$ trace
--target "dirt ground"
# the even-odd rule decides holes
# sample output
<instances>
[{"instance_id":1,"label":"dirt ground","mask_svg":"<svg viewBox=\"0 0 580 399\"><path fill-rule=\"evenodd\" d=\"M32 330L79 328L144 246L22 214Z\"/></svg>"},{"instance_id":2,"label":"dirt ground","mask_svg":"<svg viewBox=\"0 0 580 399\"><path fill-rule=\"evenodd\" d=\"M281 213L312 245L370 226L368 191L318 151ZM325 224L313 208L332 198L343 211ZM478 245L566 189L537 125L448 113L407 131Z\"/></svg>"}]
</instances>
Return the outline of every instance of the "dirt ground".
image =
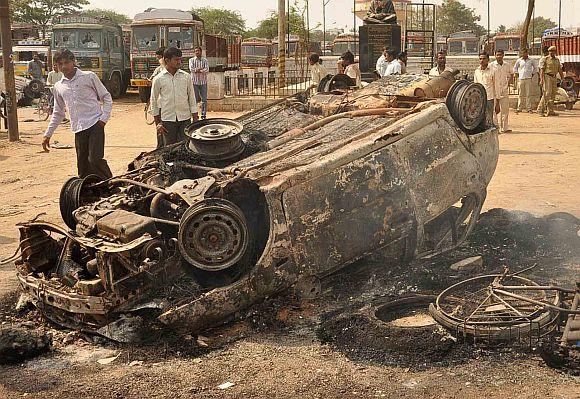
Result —
<instances>
[{"instance_id":1,"label":"dirt ground","mask_svg":"<svg viewBox=\"0 0 580 399\"><path fill-rule=\"evenodd\" d=\"M213 331L200 339L187 335L176 336L144 348L65 338L68 332L52 330L55 351L20 365L0 367L0 398L91 397L150 398L237 397L293 397L480 398L580 398L580 379L547 367L539 357L528 350L487 351L463 346L460 353L470 353L457 362L426 362L420 367L401 361L392 363L375 360L386 356L357 356L362 351L353 344L340 347L320 337L319 302L290 300L290 306L282 299L273 299L243 315L244 320ZM537 115L510 114L512 133L500 135L500 160L494 177L489 187L486 209L501 208L511 211L525 211L540 216L562 211L580 216L580 105L571 111L560 111L559 118L542 118ZM74 149L56 149L44 154L39 142L47 122L37 122L33 108L19 111L21 142L9 143L4 129L0 136L0 259L10 256L16 248L18 236L15 224L42 213L45 220L59 222L58 195L63 182L76 173ZM124 172L129 161L141 152L153 149L156 141L153 128L145 124L142 105L134 95L114 103L113 116L107 127L106 157L114 173ZM12 318L10 307L18 289L12 265L0 266L0 323ZM577 254L558 263L552 271L566 270L571 276L578 275L579 266ZM74 137L63 124L52 139L64 144L74 144ZM487 251L478 239L490 237L504 242L507 238L493 236L493 229L481 229L487 233L472 241L475 251ZM485 257L489 269L501 267L501 258ZM551 266L547 259L559 257L546 249L541 256ZM113 362L103 365L96 361L117 356ZM217 386L230 381L234 385L223 390ZM355 300L341 295L342 304ZM509 257L510 247L502 254ZM522 246L522 255L530 250ZM231 118L236 114L220 114Z\"/></svg>"}]
</instances>

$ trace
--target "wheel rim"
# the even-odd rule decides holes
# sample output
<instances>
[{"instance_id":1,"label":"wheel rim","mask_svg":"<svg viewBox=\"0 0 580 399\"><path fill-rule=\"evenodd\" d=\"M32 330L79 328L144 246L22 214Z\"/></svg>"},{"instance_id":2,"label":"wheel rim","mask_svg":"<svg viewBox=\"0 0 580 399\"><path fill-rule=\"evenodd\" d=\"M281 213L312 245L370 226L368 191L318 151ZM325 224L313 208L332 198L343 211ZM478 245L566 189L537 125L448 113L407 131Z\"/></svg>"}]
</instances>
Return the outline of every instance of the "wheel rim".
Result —
<instances>
[{"instance_id":1,"label":"wheel rim","mask_svg":"<svg viewBox=\"0 0 580 399\"><path fill-rule=\"evenodd\" d=\"M482 121L485 116L485 110L487 98L485 90L482 92L480 85L476 84L471 84L464 87L460 94L458 106L459 114L462 123L465 128L469 130L475 129Z\"/></svg>"},{"instance_id":2,"label":"wheel rim","mask_svg":"<svg viewBox=\"0 0 580 399\"><path fill-rule=\"evenodd\" d=\"M207 271L218 271L226 269L237 263L245 254L249 241L249 234L245 217L242 212L235 204L223 199L207 199L188 208L181 221L178 236L179 249L182 255L192 266Z\"/></svg>"}]
</instances>

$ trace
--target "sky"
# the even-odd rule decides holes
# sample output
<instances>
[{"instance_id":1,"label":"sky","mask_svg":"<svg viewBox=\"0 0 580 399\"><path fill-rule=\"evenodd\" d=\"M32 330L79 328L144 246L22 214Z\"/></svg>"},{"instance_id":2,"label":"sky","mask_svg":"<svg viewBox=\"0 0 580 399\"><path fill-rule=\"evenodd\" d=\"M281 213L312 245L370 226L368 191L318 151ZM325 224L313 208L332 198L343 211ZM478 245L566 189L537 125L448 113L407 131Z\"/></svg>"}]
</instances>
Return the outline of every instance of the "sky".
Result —
<instances>
[{"instance_id":1,"label":"sky","mask_svg":"<svg viewBox=\"0 0 580 399\"><path fill-rule=\"evenodd\" d=\"M234 10L238 10L245 19L248 29L256 26L260 20L265 18L269 12L277 7L278 0L171 0L171 8L179 8L187 11L194 5L198 7L209 6ZM536 15L551 19L557 23L558 19L558 3L562 2L562 27L580 26L580 0L536 0ZM527 0L490 0L490 24L492 32L499 25L511 26L524 19L526 10ZM149 7L168 8L168 0L124 0L116 2L109 0L90 0L92 7L111 9L125 14L132 18L138 13ZM353 0L329 0L326 10L326 28L346 28L351 29L353 24L352 12ZM322 0L309 0L310 6L310 27L313 28L322 23ZM487 26L487 0L461 0L467 7L474 8L481 17L481 25ZM442 0L433 0L432 3L440 4Z\"/></svg>"}]
</instances>

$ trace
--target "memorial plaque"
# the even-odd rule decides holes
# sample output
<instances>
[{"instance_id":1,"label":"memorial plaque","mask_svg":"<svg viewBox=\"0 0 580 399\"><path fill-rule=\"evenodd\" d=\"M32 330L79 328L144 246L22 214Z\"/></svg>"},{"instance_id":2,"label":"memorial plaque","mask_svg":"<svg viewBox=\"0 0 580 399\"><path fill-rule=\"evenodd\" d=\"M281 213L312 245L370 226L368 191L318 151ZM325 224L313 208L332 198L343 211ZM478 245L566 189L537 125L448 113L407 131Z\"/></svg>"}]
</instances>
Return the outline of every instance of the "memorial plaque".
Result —
<instances>
[{"instance_id":1,"label":"memorial plaque","mask_svg":"<svg viewBox=\"0 0 580 399\"><path fill-rule=\"evenodd\" d=\"M385 46L399 52L401 48L401 26L390 24L373 24L371 25L364 25L359 27L359 46L360 50L359 65L361 72L368 73L375 71L376 62L381 55Z\"/></svg>"}]
</instances>

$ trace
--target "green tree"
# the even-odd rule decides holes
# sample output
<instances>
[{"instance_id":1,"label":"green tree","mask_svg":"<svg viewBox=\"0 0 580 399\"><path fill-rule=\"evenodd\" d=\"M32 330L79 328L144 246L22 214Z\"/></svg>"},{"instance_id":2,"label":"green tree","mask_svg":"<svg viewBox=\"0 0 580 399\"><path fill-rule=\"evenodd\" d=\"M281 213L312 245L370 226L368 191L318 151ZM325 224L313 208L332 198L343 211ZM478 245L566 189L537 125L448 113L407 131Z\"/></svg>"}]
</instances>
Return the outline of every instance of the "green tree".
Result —
<instances>
[{"instance_id":1,"label":"green tree","mask_svg":"<svg viewBox=\"0 0 580 399\"><path fill-rule=\"evenodd\" d=\"M12 0L11 5L14 21L35 24L41 28L42 36L46 37L46 28L56 16L80 11L82 7L89 4L89 0Z\"/></svg>"},{"instance_id":2,"label":"green tree","mask_svg":"<svg viewBox=\"0 0 580 399\"><path fill-rule=\"evenodd\" d=\"M478 23L481 19L481 17L475 13L475 10L467 7L458 1L456 0L444 0L441 6L437 6L437 33L440 35L447 36L453 33L461 31L472 31L479 36L485 34L486 30L480 25Z\"/></svg>"},{"instance_id":3,"label":"green tree","mask_svg":"<svg viewBox=\"0 0 580 399\"><path fill-rule=\"evenodd\" d=\"M530 23L528 33L528 42L531 43L534 35L537 37L540 37L544 30L554 28L558 25L550 19L539 16L533 19ZM510 33L518 34L522 32L523 26L523 22L519 22L514 25L507 30Z\"/></svg>"},{"instance_id":4,"label":"green tree","mask_svg":"<svg viewBox=\"0 0 580 399\"><path fill-rule=\"evenodd\" d=\"M81 14L92 17L105 17L110 19L119 25L123 24L127 24L131 22L131 18L124 14L119 13L113 10L107 9L94 8L92 9L83 10Z\"/></svg>"},{"instance_id":5,"label":"green tree","mask_svg":"<svg viewBox=\"0 0 580 399\"><path fill-rule=\"evenodd\" d=\"M496 30L496 33L506 33L506 31L507 29L505 25L499 25Z\"/></svg>"},{"instance_id":6,"label":"green tree","mask_svg":"<svg viewBox=\"0 0 580 399\"><path fill-rule=\"evenodd\" d=\"M265 19L260 21L257 28L245 32L244 37L258 37L270 39L275 39L278 35L278 13L275 11L270 11L270 15ZM307 35L307 29L304 20L303 11L296 6L291 6L289 15L290 25L290 34L297 35L303 40ZM286 18L288 21L288 16Z\"/></svg>"},{"instance_id":7,"label":"green tree","mask_svg":"<svg viewBox=\"0 0 580 399\"><path fill-rule=\"evenodd\" d=\"M199 8L194 8L190 10L199 16L204 22L204 30L209 33L213 34L230 35L242 35L246 29L245 21L239 12L225 9L221 9L210 7L203 7Z\"/></svg>"}]
</instances>

